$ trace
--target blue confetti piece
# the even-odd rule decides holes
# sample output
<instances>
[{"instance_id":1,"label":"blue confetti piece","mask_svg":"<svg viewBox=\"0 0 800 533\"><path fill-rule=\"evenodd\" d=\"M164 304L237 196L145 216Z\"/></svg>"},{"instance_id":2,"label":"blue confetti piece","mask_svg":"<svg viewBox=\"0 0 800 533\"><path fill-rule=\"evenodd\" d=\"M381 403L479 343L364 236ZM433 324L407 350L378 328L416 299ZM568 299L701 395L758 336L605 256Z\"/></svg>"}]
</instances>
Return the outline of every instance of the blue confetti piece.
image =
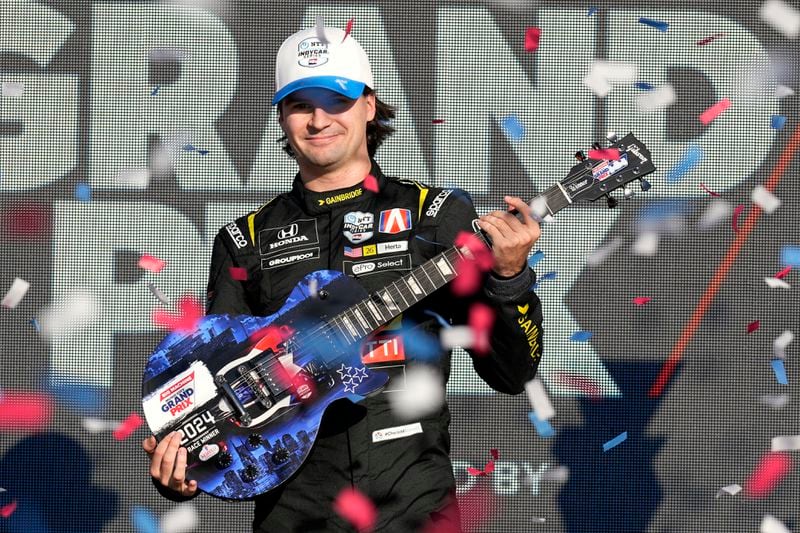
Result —
<instances>
[{"instance_id":1,"label":"blue confetti piece","mask_svg":"<svg viewBox=\"0 0 800 533\"><path fill-rule=\"evenodd\" d=\"M654 28L662 32L667 32L670 25L666 22L653 19L646 18L641 16L638 21L638 22L649 26Z\"/></svg>"},{"instance_id":2,"label":"blue confetti piece","mask_svg":"<svg viewBox=\"0 0 800 533\"><path fill-rule=\"evenodd\" d=\"M404 351L408 354L413 354L413 359L419 361L437 361L443 350L438 338L418 328L415 328L410 325L404 325L401 331L396 331L397 334L402 333L402 340L404 347ZM395 331L385 331L388 334L393 334Z\"/></svg>"},{"instance_id":3,"label":"blue confetti piece","mask_svg":"<svg viewBox=\"0 0 800 533\"><path fill-rule=\"evenodd\" d=\"M654 89L654 87L652 84L645 82L636 82L634 86L638 89L649 91Z\"/></svg>"},{"instance_id":4,"label":"blue confetti piece","mask_svg":"<svg viewBox=\"0 0 800 533\"><path fill-rule=\"evenodd\" d=\"M108 397L107 388L80 383L60 383L48 382L45 387L60 403L76 411L86 414L101 414L107 404Z\"/></svg>"},{"instance_id":5,"label":"blue confetti piece","mask_svg":"<svg viewBox=\"0 0 800 533\"><path fill-rule=\"evenodd\" d=\"M158 91L159 93L160 86L161 85L157 86L152 90L152 91L150 95L153 96L157 95Z\"/></svg>"},{"instance_id":6,"label":"blue confetti piece","mask_svg":"<svg viewBox=\"0 0 800 533\"><path fill-rule=\"evenodd\" d=\"M603 444L603 451L606 452L620 444L626 440L628 435L627 430L614 438L610 440Z\"/></svg>"},{"instance_id":7,"label":"blue confetti piece","mask_svg":"<svg viewBox=\"0 0 800 533\"><path fill-rule=\"evenodd\" d=\"M529 267L533 268L535 265L545 257L544 253L540 250L536 250L528 259L528 263Z\"/></svg>"},{"instance_id":8,"label":"blue confetti piece","mask_svg":"<svg viewBox=\"0 0 800 533\"><path fill-rule=\"evenodd\" d=\"M689 144L681 158L668 172L666 177L667 183L676 183L683 177L696 167L703 160L704 156L703 150L699 145L693 144Z\"/></svg>"},{"instance_id":9,"label":"blue confetti piece","mask_svg":"<svg viewBox=\"0 0 800 533\"><path fill-rule=\"evenodd\" d=\"M136 533L160 533L160 528L159 523L157 518L151 511L144 507L136 506L131 509L131 521L135 529Z\"/></svg>"},{"instance_id":10,"label":"blue confetti piece","mask_svg":"<svg viewBox=\"0 0 800 533\"><path fill-rule=\"evenodd\" d=\"M430 310L426 309L422 312L425 314L434 317L440 325L444 328L448 328L452 327L442 316Z\"/></svg>"},{"instance_id":11,"label":"blue confetti piece","mask_svg":"<svg viewBox=\"0 0 800 533\"><path fill-rule=\"evenodd\" d=\"M771 128L776 129L782 129L785 125L787 121L787 117L783 115L771 115Z\"/></svg>"},{"instance_id":12,"label":"blue confetti piece","mask_svg":"<svg viewBox=\"0 0 800 533\"><path fill-rule=\"evenodd\" d=\"M772 359L772 367L775 374L776 379L780 385L788 385L788 380L784 363L783 359Z\"/></svg>"},{"instance_id":13,"label":"blue confetti piece","mask_svg":"<svg viewBox=\"0 0 800 533\"><path fill-rule=\"evenodd\" d=\"M41 331L41 327L36 318L34 318L30 320L29 323L33 326L37 333L40 333Z\"/></svg>"},{"instance_id":14,"label":"blue confetti piece","mask_svg":"<svg viewBox=\"0 0 800 533\"><path fill-rule=\"evenodd\" d=\"M85 202L91 202L92 191L90 186L86 183L81 183L76 184L74 192L75 198L80 201Z\"/></svg>"},{"instance_id":15,"label":"blue confetti piece","mask_svg":"<svg viewBox=\"0 0 800 533\"><path fill-rule=\"evenodd\" d=\"M200 155L203 156L209 153L209 150L199 149L197 150Z\"/></svg>"},{"instance_id":16,"label":"blue confetti piece","mask_svg":"<svg viewBox=\"0 0 800 533\"><path fill-rule=\"evenodd\" d=\"M447 247L447 246L441 243L430 240L423 237L419 235L416 235L415 238L427 243L437 246Z\"/></svg>"},{"instance_id":17,"label":"blue confetti piece","mask_svg":"<svg viewBox=\"0 0 800 533\"><path fill-rule=\"evenodd\" d=\"M509 138L515 141L519 141L524 137L525 133L524 127L515 115L509 115L504 117L501 124L504 131Z\"/></svg>"},{"instance_id":18,"label":"blue confetti piece","mask_svg":"<svg viewBox=\"0 0 800 533\"><path fill-rule=\"evenodd\" d=\"M591 16L598 12L598 8L594 6L591 6L588 11L587 13L587 17L590 16Z\"/></svg>"},{"instance_id":19,"label":"blue confetti piece","mask_svg":"<svg viewBox=\"0 0 800 533\"><path fill-rule=\"evenodd\" d=\"M569 340L577 342L585 342L592 338L593 334L592 332L583 330L579 330L572 334Z\"/></svg>"},{"instance_id":20,"label":"blue confetti piece","mask_svg":"<svg viewBox=\"0 0 800 533\"><path fill-rule=\"evenodd\" d=\"M555 435L555 431L551 424L546 420L539 419L539 418L534 411L529 411L528 415L531 422L534 426L536 430L540 437L545 438L549 438Z\"/></svg>"},{"instance_id":21,"label":"blue confetti piece","mask_svg":"<svg viewBox=\"0 0 800 533\"><path fill-rule=\"evenodd\" d=\"M781 263L787 266L791 266L795 267L800 266L800 246L783 246L781 250Z\"/></svg>"},{"instance_id":22,"label":"blue confetti piece","mask_svg":"<svg viewBox=\"0 0 800 533\"><path fill-rule=\"evenodd\" d=\"M182 149L185 151L190 152L196 150L196 149L193 145L189 144L187 144L182 147Z\"/></svg>"},{"instance_id":23,"label":"blue confetti piece","mask_svg":"<svg viewBox=\"0 0 800 533\"><path fill-rule=\"evenodd\" d=\"M556 279L557 275L556 271L550 271L538 277L537 282L533 285L532 290L537 289L543 281L547 281Z\"/></svg>"}]
</instances>

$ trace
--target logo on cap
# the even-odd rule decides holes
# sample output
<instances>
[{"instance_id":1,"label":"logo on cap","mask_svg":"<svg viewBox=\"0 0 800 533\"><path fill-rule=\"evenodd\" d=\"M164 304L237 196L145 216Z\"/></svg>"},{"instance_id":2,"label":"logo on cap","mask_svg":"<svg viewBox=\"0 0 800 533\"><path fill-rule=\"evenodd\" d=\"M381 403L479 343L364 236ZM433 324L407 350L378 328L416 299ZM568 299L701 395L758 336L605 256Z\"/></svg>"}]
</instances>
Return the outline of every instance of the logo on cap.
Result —
<instances>
[{"instance_id":1,"label":"logo on cap","mask_svg":"<svg viewBox=\"0 0 800 533\"><path fill-rule=\"evenodd\" d=\"M298 43L298 49L297 56L298 64L305 67L315 67L320 66L328 62L329 58L328 44L322 42L316 37L310 37Z\"/></svg>"}]
</instances>

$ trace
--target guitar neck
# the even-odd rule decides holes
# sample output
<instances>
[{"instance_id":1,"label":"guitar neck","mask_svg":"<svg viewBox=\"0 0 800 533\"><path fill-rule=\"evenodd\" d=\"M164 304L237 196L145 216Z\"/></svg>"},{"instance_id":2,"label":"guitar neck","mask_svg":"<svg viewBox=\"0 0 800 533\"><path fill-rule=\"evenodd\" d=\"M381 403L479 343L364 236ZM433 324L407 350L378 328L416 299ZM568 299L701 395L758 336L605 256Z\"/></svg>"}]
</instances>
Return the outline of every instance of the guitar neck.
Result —
<instances>
[{"instance_id":1,"label":"guitar neck","mask_svg":"<svg viewBox=\"0 0 800 533\"><path fill-rule=\"evenodd\" d=\"M356 343L377 329L385 325L406 310L448 283L456 277L456 264L459 258L470 253L466 247L453 246L432 258L382 289L374 292L365 299L329 320L342 335L349 345ZM542 206L543 216L548 214L552 215L571 204L571 200L560 184L556 184L532 200L529 204ZM485 238L482 232L478 231L474 235L485 242Z\"/></svg>"}]
</instances>

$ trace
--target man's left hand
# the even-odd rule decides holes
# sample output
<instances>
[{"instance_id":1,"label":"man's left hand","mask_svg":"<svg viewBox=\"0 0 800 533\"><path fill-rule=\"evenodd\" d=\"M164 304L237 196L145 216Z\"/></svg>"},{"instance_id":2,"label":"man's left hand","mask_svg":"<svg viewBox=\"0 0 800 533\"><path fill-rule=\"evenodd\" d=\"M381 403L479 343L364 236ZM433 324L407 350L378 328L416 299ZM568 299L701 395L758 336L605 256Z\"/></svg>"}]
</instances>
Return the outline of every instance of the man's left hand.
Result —
<instances>
[{"instance_id":1,"label":"man's left hand","mask_svg":"<svg viewBox=\"0 0 800 533\"><path fill-rule=\"evenodd\" d=\"M499 276L508 278L519 274L526 266L528 257L533 245L539 238L541 234L540 225L530 216L530 208L525 201L517 197L505 196L504 201L510 206L509 210L513 208L522 214L522 220L507 211L494 211L479 218L478 226L488 234L492 242L492 249L494 260L493 272Z\"/></svg>"}]
</instances>

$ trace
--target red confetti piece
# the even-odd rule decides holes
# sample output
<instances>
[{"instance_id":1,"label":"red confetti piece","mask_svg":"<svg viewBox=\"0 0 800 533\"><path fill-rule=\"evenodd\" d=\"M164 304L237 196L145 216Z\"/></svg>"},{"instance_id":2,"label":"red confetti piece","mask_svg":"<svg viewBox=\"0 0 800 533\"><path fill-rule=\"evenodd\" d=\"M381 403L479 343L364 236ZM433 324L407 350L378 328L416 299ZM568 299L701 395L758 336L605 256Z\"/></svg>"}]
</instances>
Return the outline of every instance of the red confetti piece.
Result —
<instances>
[{"instance_id":1,"label":"red confetti piece","mask_svg":"<svg viewBox=\"0 0 800 533\"><path fill-rule=\"evenodd\" d=\"M793 465L791 456L786 452L767 452L761 459L754 471L746 482L744 489L745 495L752 498L762 498L768 496L780 482L791 470Z\"/></svg>"},{"instance_id":2,"label":"red confetti piece","mask_svg":"<svg viewBox=\"0 0 800 533\"><path fill-rule=\"evenodd\" d=\"M51 397L45 394L36 392L32 393L20 391L4 390L0 393L0 431L11 431L15 432L26 431L39 431L50 425L54 408L54 403Z\"/></svg>"},{"instance_id":3,"label":"red confetti piece","mask_svg":"<svg viewBox=\"0 0 800 533\"><path fill-rule=\"evenodd\" d=\"M444 124L445 122L445 120L443 119L432 119L432 124Z\"/></svg>"},{"instance_id":4,"label":"red confetti piece","mask_svg":"<svg viewBox=\"0 0 800 533\"><path fill-rule=\"evenodd\" d=\"M379 191L378 181L372 174L368 174L364 180L363 186L367 190L374 193L378 193Z\"/></svg>"},{"instance_id":5,"label":"red confetti piece","mask_svg":"<svg viewBox=\"0 0 800 533\"><path fill-rule=\"evenodd\" d=\"M354 24L354 18L350 18L352 19L349 19L346 25L345 32L342 42L349 36L353 28Z\"/></svg>"},{"instance_id":6,"label":"red confetti piece","mask_svg":"<svg viewBox=\"0 0 800 533\"><path fill-rule=\"evenodd\" d=\"M7 519L13 514L17 507L17 501L12 501L12 502L0 508L0 517Z\"/></svg>"},{"instance_id":7,"label":"red confetti piece","mask_svg":"<svg viewBox=\"0 0 800 533\"><path fill-rule=\"evenodd\" d=\"M204 314L203 307L197 299L190 295L184 295L178 302L178 313L172 313L162 309L155 309L152 314L152 322L158 326L175 332L186 333L190 333L196 330L198 325Z\"/></svg>"},{"instance_id":8,"label":"red confetti piece","mask_svg":"<svg viewBox=\"0 0 800 533\"><path fill-rule=\"evenodd\" d=\"M726 35L723 33L718 33L711 36L702 39L697 41L696 44L699 46L703 46L708 44L714 40L718 38L724 37Z\"/></svg>"},{"instance_id":9,"label":"red confetti piece","mask_svg":"<svg viewBox=\"0 0 800 533\"><path fill-rule=\"evenodd\" d=\"M576 389L582 392L592 400L598 400L602 398L600 386L593 380L585 376L572 374L563 372L559 372L554 377L558 383L570 388Z\"/></svg>"},{"instance_id":10,"label":"red confetti piece","mask_svg":"<svg viewBox=\"0 0 800 533\"><path fill-rule=\"evenodd\" d=\"M530 27L526 29L525 37L524 48L526 52L534 52L538 49L541 33L541 29L537 27Z\"/></svg>"},{"instance_id":11,"label":"red confetti piece","mask_svg":"<svg viewBox=\"0 0 800 533\"><path fill-rule=\"evenodd\" d=\"M167 265L164 261L154 256L146 254L143 254L139 259L138 264L139 268L155 273L159 273Z\"/></svg>"},{"instance_id":12,"label":"red confetti piece","mask_svg":"<svg viewBox=\"0 0 800 533\"><path fill-rule=\"evenodd\" d=\"M715 197L720 197L720 194L717 193L712 191L706 187L703 183L700 183L700 188L711 195Z\"/></svg>"},{"instance_id":13,"label":"red confetti piece","mask_svg":"<svg viewBox=\"0 0 800 533\"><path fill-rule=\"evenodd\" d=\"M707 109L699 115L699 119L702 124L707 125L710 123L731 106L731 102L728 98L724 98L718 102Z\"/></svg>"},{"instance_id":14,"label":"red confetti piece","mask_svg":"<svg viewBox=\"0 0 800 533\"><path fill-rule=\"evenodd\" d=\"M236 281L248 281L248 273L246 268L242 267L229 267L229 273L232 279Z\"/></svg>"},{"instance_id":15,"label":"red confetti piece","mask_svg":"<svg viewBox=\"0 0 800 533\"><path fill-rule=\"evenodd\" d=\"M464 231L460 231L453 242L464 253L463 248L466 247L468 252L481 271L489 271L494 265L494 259L491 250L484 241L475 234Z\"/></svg>"},{"instance_id":16,"label":"red confetti piece","mask_svg":"<svg viewBox=\"0 0 800 533\"><path fill-rule=\"evenodd\" d=\"M115 440L122 441L126 439L136 431L143 424L143 420L136 412L132 413L114 430L112 434Z\"/></svg>"},{"instance_id":17,"label":"red confetti piece","mask_svg":"<svg viewBox=\"0 0 800 533\"><path fill-rule=\"evenodd\" d=\"M739 232L738 221L739 217L745 208L745 204L740 204L734 208L732 220L732 227L734 232L737 233Z\"/></svg>"},{"instance_id":18,"label":"red confetti piece","mask_svg":"<svg viewBox=\"0 0 800 533\"><path fill-rule=\"evenodd\" d=\"M789 274L792 268L793 267L789 266L776 273L773 277L774 277L778 279L782 279L784 277Z\"/></svg>"},{"instance_id":19,"label":"red confetti piece","mask_svg":"<svg viewBox=\"0 0 800 533\"><path fill-rule=\"evenodd\" d=\"M760 325L760 321L757 320L752 322L747 325L747 334L749 334L759 329Z\"/></svg>"},{"instance_id":20,"label":"red confetti piece","mask_svg":"<svg viewBox=\"0 0 800 533\"><path fill-rule=\"evenodd\" d=\"M493 459L495 460L499 460L499 450L497 449L490 449L490 453Z\"/></svg>"},{"instance_id":21,"label":"red confetti piece","mask_svg":"<svg viewBox=\"0 0 800 533\"><path fill-rule=\"evenodd\" d=\"M615 148L609 148L607 149L595 149L589 150L588 155L589 159L604 160L620 160L620 153L619 149Z\"/></svg>"},{"instance_id":22,"label":"red confetti piece","mask_svg":"<svg viewBox=\"0 0 800 533\"><path fill-rule=\"evenodd\" d=\"M489 460L486 464L482 470L477 469L473 467L467 467L467 471L470 475L478 477L486 476L492 473L495 469L495 465L494 461L499 459L499 453L497 449L491 449L490 452L493 459Z\"/></svg>"},{"instance_id":23,"label":"red confetti piece","mask_svg":"<svg viewBox=\"0 0 800 533\"><path fill-rule=\"evenodd\" d=\"M653 299L650 297L635 297L632 299L632 303L638 306L642 306L650 302Z\"/></svg>"},{"instance_id":24,"label":"red confetti piece","mask_svg":"<svg viewBox=\"0 0 800 533\"><path fill-rule=\"evenodd\" d=\"M52 208L48 205L30 202L31 203L18 203L2 212L2 235L10 240L17 241L49 241L52 233L53 219Z\"/></svg>"},{"instance_id":25,"label":"red confetti piece","mask_svg":"<svg viewBox=\"0 0 800 533\"><path fill-rule=\"evenodd\" d=\"M468 324L472 331L473 335L473 342L472 349L479 355L485 355L489 353L490 349L490 335L495 318L495 311L490 307L481 303L476 303L471 306L469 313Z\"/></svg>"},{"instance_id":26,"label":"red confetti piece","mask_svg":"<svg viewBox=\"0 0 800 533\"><path fill-rule=\"evenodd\" d=\"M454 295L461 297L468 296L474 294L480 289L482 281L481 273L476 264L472 261L459 257L456 261L454 268L457 275L451 283L451 290Z\"/></svg>"},{"instance_id":27,"label":"red confetti piece","mask_svg":"<svg viewBox=\"0 0 800 533\"><path fill-rule=\"evenodd\" d=\"M372 501L366 496L355 488L346 488L339 493L334 502L333 507L336 512L354 526L361 532L372 531L376 524L378 513Z\"/></svg>"}]
</instances>

